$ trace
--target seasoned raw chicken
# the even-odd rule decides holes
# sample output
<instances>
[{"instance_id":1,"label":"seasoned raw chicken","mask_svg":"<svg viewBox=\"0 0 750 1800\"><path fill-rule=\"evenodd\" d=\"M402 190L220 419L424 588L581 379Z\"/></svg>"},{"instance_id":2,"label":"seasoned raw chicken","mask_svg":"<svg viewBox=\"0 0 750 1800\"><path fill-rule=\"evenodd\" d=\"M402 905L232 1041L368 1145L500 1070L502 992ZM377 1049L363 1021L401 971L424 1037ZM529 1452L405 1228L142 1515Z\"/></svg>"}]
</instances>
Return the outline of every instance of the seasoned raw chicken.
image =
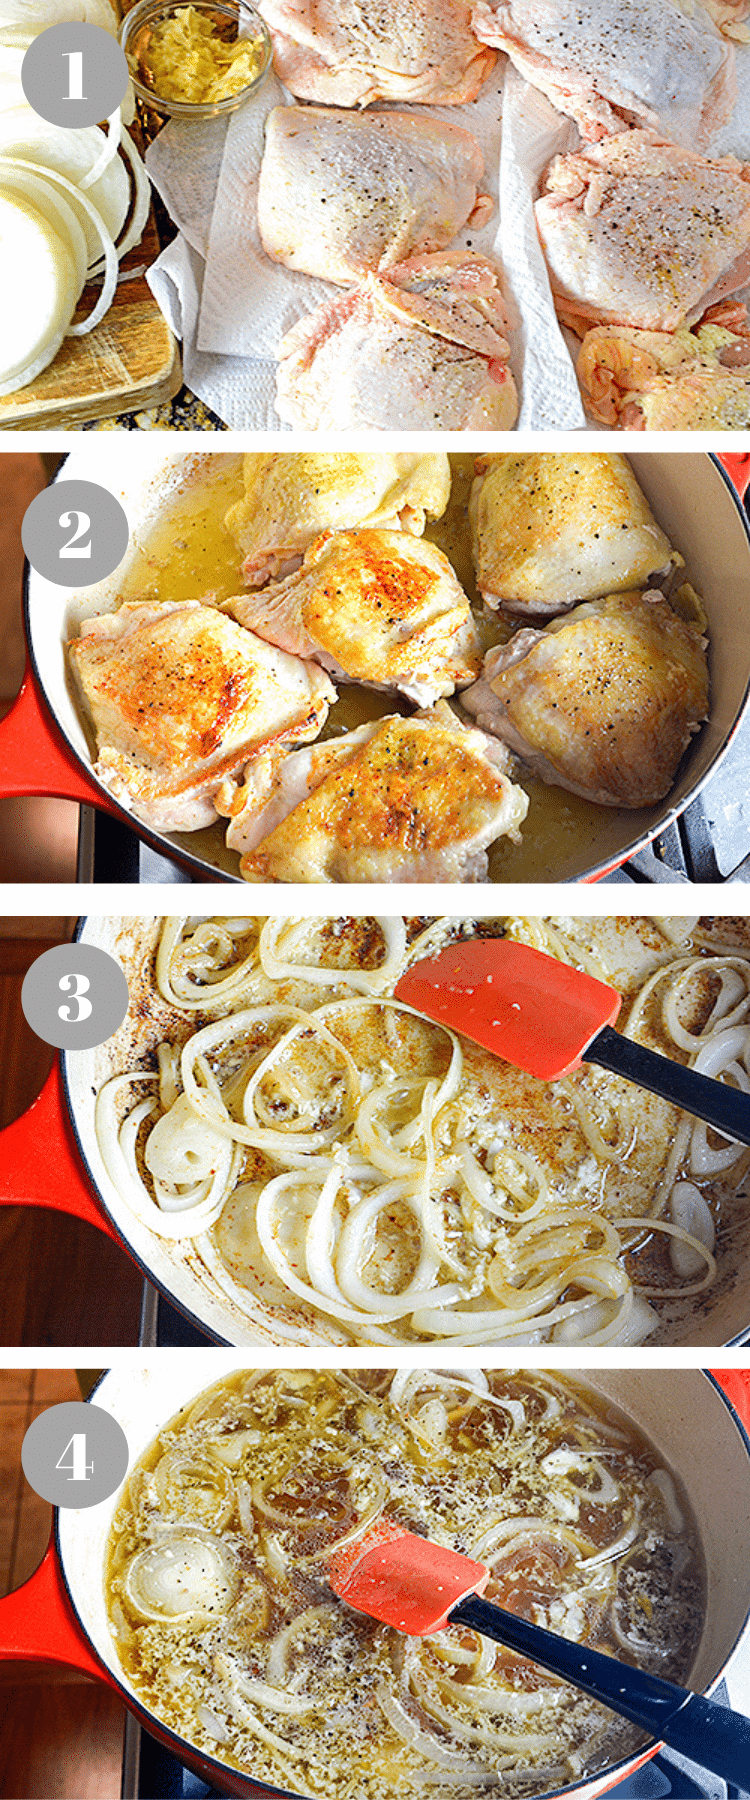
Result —
<instances>
[{"instance_id":1,"label":"seasoned raw chicken","mask_svg":"<svg viewBox=\"0 0 750 1800\"><path fill-rule=\"evenodd\" d=\"M601 424L636 429L740 430L750 428L750 331L745 307L727 303L713 309L695 329L684 328L673 334L650 333L621 327L601 327L586 333L576 367L588 412Z\"/></svg>"},{"instance_id":2,"label":"seasoned raw chicken","mask_svg":"<svg viewBox=\"0 0 750 1800\"><path fill-rule=\"evenodd\" d=\"M379 525L422 535L427 518L441 518L449 499L451 478L446 454L336 452L247 453L243 460L245 497L228 511L225 523L244 557L243 576L252 587L298 568L305 550L320 532L362 525Z\"/></svg>"},{"instance_id":3,"label":"seasoned raw chicken","mask_svg":"<svg viewBox=\"0 0 750 1800\"><path fill-rule=\"evenodd\" d=\"M493 454L478 458L469 504L473 556L479 588L487 605L514 614L553 614L587 599L641 585L651 576L667 569L673 557L672 547L656 522L626 458L611 453Z\"/></svg>"},{"instance_id":4,"label":"seasoned raw chicken","mask_svg":"<svg viewBox=\"0 0 750 1800\"><path fill-rule=\"evenodd\" d=\"M399 690L424 706L475 680L481 666L482 648L467 599L445 554L430 542L390 530L366 528L340 534L323 534L307 550L302 568L281 582L225 603L238 621L293 655L317 658L332 676Z\"/></svg>"},{"instance_id":5,"label":"seasoned raw chicken","mask_svg":"<svg viewBox=\"0 0 750 1800\"><path fill-rule=\"evenodd\" d=\"M502 430L513 428L518 414L517 392L508 365L508 317L500 288L500 270L484 258L456 250L408 261L383 277L368 276L359 288L319 308L291 330L280 343L276 409L283 420L300 429L347 430L360 428L425 430L483 428Z\"/></svg>"},{"instance_id":6,"label":"seasoned raw chicken","mask_svg":"<svg viewBox=\"0 0 750 1800\"><path fill-rule=\"evenodd\" d=\"M357 882L479 881L487 878L487 846L504 834L516 837L527 810L527 795L506 776L508 754L479 731L462 726L443 700L434 710L408 719L393 717L369 723L340 739L250 768L244 788L225 783L218 804L232 819L226 838L230 847L242 849L241 872L248 881Z\"/></svg>"},{"instance_id":7,"label":"seasoned raw chicken","mask_svg":"<svg viewBox=\"0 0 750 1800\"><path fill-rule=\"evenodd\" d=\"M467 222L480 226L492 210L491 198L477 193L484 162L477 142L463 127L416 113L383 112L362 114L334 108L277 107L268 115L258 197L258 223L263 246L268 255L292 269L347 286L367 273L387 270L412 254L443 249Z\"/></svg>"},{"instance_id":8,"label":"seasoned raw chicken","mask_svg":"<svg viewBox=\"0 0 750 1800\"><path fill-rule=\"evenodd\" d=\"M546 190L534 208L558 315L575 329L584 330L591 323L625 324L648 330L672 331L699 318L708 306L733 293L750 279L750 169L731 157L712 162L694 152L661 141L653 132L636 130L605 139L578 152L555 158L546 173Z\"/></svg>"},{"instance_id":9,"label":"seasoned raw chicken","mask_svg":"<svg viewBox=\"0 0 750 1800\"><path fill-rule=\"evenodd\" d=\"M482 679L461 698L483 729L494 732L545 780L604 805L639 808L660 800L671 787L680 757L708 710L708 677L703 612L691 590L686 589L676 598L698 617L681 617L660 591L615 595L582 604L564 618L549 622L541 632L525 628L487 654Z\"/></svg>"},{"instance_id":10,"label":"seasoned raw chicken","mask_svg":"<svg viewBox=\"0 0 750 1800\"><path fill-rule=\"evenodd\" d=\"M477 38L504 51L526 79L547 95L556 108L576 120L585 139L623 130L631 124L653 126L677 143L704 148L718 129L730 119L737 94L733 48L721 39L705 9L679 5L676 0L475 0L471 17Z\"/></svg>"},{"instance_id":11,"label":"seasoned raw chicken","mask_svg":"<svg viewBox=\"0 0 750 1800\"><path fill-rule=\"evenodd\" d=\"M336 691L318 664L284 654L211 607L195 600L177 603L125 602L117 612L86 620L69 648L73 671L96 734L98 759L94 770L116 798L157 829L192 831L217 819L213 799L222 780L258 754L310 741L321 729Z\"/></svg>"},{"instance_id":12,"label":"seasoned raw chicken","mask_svg":"<svg viewBox=\"0 0 750 1800\"><path fill-rule=\"evenodd\" d=\"M702 0L714 23L724 36L745 43L750 41L750 30L745 22L750 16L750 0Z\"/></svg>"},{"instance_id":13,"label":"seasoned raw chicken","mask_svg":"<svg viewBox=\"0 0 750 1800\"><path fill-rule=\"evenodd\" d=\"M258 7L269 27L273 39L275 69L283 85L298 98L339 106L364 106L379 100L459 105L474 98L493 66L496 54L476 40L470 25L470 0L389 0L258 0Z\"/></svg>"}]
</instances>

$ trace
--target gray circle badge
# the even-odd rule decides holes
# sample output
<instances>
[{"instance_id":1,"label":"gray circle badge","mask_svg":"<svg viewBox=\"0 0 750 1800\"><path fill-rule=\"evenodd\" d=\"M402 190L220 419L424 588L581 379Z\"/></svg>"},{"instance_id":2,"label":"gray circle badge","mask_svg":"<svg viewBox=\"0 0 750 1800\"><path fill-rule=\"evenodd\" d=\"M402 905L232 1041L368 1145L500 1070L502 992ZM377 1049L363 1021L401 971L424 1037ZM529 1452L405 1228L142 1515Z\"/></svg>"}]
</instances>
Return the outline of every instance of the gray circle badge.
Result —
<instances>
[{"instance_id":1,"label":"gray circle badge","mask_svg":"<svg viewBox=\"0 0 750 1800\"><path fill-rule=\"evenodd\" d=\"M32 568L51 582L70 588L87 587L103 579L117 568L125 555L129 539L129 522L121 503L105 488L85 480L61 480L54 483L37 495L25 512L21 532L24 551Z\"/></svg>"},{"instance_id":2,"label":"gray circle badge","mask_svg":"<svg viewBox=\"0 0 750 1800\"><path fill-rule=\"evenodd\" d=\"M21 80L26 99L31 107L46 120L58 126L78 128L94 125L108 118L122 102L129 83L129 70L124 52L115 37L100 27L77 22L64 22L47 27L33 39L22 61Z\"/></svg>"},{"instance_id":3,"label":"gray circle badge","mask_svg":"<svg viewBox=\"0 0 750 1800\"><path fill-rule=\"evenodd\" d=\"M99 1045L113 1035L125 1016L129 1002L127 979L120 965L108 952L94 946L71 943L52 948L37 958L26 974L21 991L22 1010L33 1032L45 1042L65 1050L89 1049Z\"/></svg>"},{"instance_id":4,"label":"gray circle badge","mask_svg":"<svg viewBox=\"0 0 750 1800\"><path fill-rule=\"evenodd\" d=\"M114 1492L127 1474L129 1459L128 1443L122 1427L106 1410L82 1401L58 1404L47 1409L36 1418L27 1431L22 1444L22 1468L29 1485L44 1499L59 1507L82 1509L98 1504Z\"/></svg>"}]
</instances>

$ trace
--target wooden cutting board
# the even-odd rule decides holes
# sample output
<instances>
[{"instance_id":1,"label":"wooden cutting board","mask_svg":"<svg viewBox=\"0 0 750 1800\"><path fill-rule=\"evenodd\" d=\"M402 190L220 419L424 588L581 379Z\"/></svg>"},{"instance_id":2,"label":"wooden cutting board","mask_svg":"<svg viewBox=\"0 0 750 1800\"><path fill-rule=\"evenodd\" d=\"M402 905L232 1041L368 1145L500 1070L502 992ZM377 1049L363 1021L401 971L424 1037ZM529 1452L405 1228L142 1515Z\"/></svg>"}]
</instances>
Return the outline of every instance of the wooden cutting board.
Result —
<instances>
[{"instance_id":1,"label":"wooden cutting board","mask_svg":"<svg viewBox=\"0 0 750 1800\"><path fill-rule=\"evenodd\" d=\"M99 325L84 338L66 338L53 363L26 388L0 399L0 429L62 428L162 404L176 393L183 381L178 347L148 287L143 272L118 284L111 308ZM150 266L159 254L160 247L152 211L142 241L123 259L122 273ZM84 317L94 303L96 289L86 288L78 317Z\"/></svg>"}]
</instances>

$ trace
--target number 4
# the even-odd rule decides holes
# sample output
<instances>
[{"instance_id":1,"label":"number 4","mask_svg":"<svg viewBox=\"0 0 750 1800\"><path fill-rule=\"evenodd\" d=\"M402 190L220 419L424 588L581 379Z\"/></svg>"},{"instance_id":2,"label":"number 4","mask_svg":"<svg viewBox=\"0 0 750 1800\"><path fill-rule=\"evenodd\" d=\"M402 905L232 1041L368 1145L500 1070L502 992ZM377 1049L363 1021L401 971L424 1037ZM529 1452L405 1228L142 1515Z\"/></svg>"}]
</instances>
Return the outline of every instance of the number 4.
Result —
<instances>
[{"instance_id":1,"label":"number 4","mask_svg":"<svg viewBox=\"0 0 750 1800\"><path fill-rule=\"evenodd\" d=\"M55 1467L63 1471L71 1469L68 1479L76 1482L88 1480L93 1471L93 1461L86 1465L86 1438L85 1433L75 1433L70 1439ZM72 1463L66 1463L63 1459L67 1456L68 1451L72 1451Z\"/></svg>"}]
</instances>

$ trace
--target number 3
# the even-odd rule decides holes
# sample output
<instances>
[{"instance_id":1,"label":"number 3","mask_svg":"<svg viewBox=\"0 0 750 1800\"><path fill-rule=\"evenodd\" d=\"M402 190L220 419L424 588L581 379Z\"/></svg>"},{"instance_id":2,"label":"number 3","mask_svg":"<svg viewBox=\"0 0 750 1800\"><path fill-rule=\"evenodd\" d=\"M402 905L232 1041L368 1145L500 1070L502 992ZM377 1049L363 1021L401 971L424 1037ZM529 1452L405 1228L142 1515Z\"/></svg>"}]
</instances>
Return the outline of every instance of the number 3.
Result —
<instances>
[{"instance_id":1,"label":"number 3","mask_svg":"<svg viewBox=\"0 0 750 1800\"><path fill-rule=\"evenodd\" d=\"M78 1023L89 1017L93 1010L92 1003L83 997L90 988L90 983L87 977L78 972L74 972L61 978L57 984L62 991L71 993L78 1010L74 1012L71 1006L63 1005L58 1008L58 1016L66 1022Z\"/></svg>"}]
</instances>

